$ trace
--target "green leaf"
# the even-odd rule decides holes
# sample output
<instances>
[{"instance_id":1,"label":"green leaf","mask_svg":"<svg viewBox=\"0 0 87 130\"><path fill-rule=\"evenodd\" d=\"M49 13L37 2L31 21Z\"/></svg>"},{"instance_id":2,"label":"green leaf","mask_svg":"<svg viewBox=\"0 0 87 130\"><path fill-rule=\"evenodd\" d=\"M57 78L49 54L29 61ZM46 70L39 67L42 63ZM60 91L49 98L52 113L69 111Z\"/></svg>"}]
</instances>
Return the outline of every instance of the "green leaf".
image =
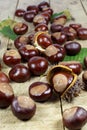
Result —
<instances>
[{"instance_id":1,"label":"green leaf","mask_svg":"<svg viewBox=\"0 0 87 130\"><path fill-rule=\"evenodd\" d=\"M72 18L72 16L69 10L67 9L65 9L65 10L58 13L54 13L51 17L51 21L52 20L57 17L63 15L65 15L67 18L67 20L71 20Z\"/></svg>"},{"instance_id":2,"label":"green leaf","mask_svg":"<svg viewBox=\"0 0 87 130\"><path fill-rule=\"evenodd\" d=\"M82 63L83 64L84 57L86 57L87 55L87 48L82 48L80 52L76 55L74 56L70 56L66 55L63 61L74 61L72 60L77 61L78 61Z\"/></svg>"},{"instance_id":3,"label":"green leaf","mask_svg":"<svg viewBox=\"0 0 87 130\"><path fill-rule=\"evenodd\" d=\"M2 34L12 40L14 40L18 37L17 36L13 31L13 29L9 26L4 26L0 31Z\"/></svg>"}]
</instances>

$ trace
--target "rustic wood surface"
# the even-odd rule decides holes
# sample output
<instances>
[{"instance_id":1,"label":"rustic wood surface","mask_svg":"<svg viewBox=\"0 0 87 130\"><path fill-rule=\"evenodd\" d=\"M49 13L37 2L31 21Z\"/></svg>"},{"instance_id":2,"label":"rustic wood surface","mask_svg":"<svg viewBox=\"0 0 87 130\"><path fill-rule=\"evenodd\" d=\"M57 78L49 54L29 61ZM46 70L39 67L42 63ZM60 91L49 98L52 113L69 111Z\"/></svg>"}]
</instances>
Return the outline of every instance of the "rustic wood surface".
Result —
<instances>
[{"instance_id":1,"label":"rustic wood surface","mask_svg":"<svg viewBox=\"0 0 87 130\"><path fill-rule=\"evenodd\" d=\"M19 120L12 114L10 106L8 109L0 110L0 130L47 130L64 130L62 122L62 117L61 112L60 101L57 99L51 99L51 100L45 103L36 103L37 107L37 110L35 116L30 120L26 122L24 122ZM46 0L51 3L50 4L54 11L55 12L59 12L67 8L69 9L71 13L75 20L73 21L68 22L67 24L74 23L80 23L85 27L87 27L87 0L65 0L61 1L55 0ZM0 21L5 19L9 16L13 19L17 21L22 21L22 19L16 18L14 15L14 13L17 8L21 8L26 9L27 6L30 5L36 4L36 5L42 1L40 0L37 1L33 0L4 0L0 0ZM28 95L28 88L31 83L37 81L42 81L47 82L46 79L46 77L35 77L37 78L32 78L32 79L24 83L11 83L12 86L15 94L16 96L21 95ZM83 92L83 90L80 95L81 96L76 97L72 103L68 103L64 101L62 101L62 105L63 109L64 110L73 106L81 106L87 109L87 92ZM3 37L0 33L0 42L1 40L0 49L0 59L2 62L2 58L3 54L7 48L8 44L13 43L13 42L9 40L10 39ZM10 68L6 66L3 63L3 66L2 71L8 74ZM79 42L81 43L82 47L87 47L87 40L83 41L80 40ZM33 25L28 23L29 27L29 31L28 33L32 31L33 29ZM87 123L84 128L81 130L87 130ZM12 47L14 47L13 45ZM81 78L81 75L80 76Z\"/></svg>"}]
</instances>

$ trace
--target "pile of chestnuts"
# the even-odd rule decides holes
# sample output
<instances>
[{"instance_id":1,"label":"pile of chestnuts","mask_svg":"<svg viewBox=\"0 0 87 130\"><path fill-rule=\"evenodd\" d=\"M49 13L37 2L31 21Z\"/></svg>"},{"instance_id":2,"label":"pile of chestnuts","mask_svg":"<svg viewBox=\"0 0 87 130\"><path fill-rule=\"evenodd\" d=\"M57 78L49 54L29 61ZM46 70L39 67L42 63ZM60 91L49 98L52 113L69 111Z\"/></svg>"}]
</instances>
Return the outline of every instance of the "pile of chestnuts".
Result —
<instances>
[{"instance_id":1,"label":"pile of chestnuts","mask_svg":"<svg viewBox=\"0 0 87 130\"><path fill-rule=\"evenodd\" d=\"M13 113L18 119L23 120L27 120L34 116L34 115L36 111L36 106L35 101L38 102L44 102L48 100L52 97L53 93L55 93L62 98L69 102L71 102L73 98L73 97L78 96L82 88L80 81L77 76L82 72L82 65L81 63L76 61L68 62L63 62L65 55L69 55L72 56L76 55L80 52L81 48L81 44L73 40L77 39L86 40L87 40L87 28L83 28L81 24L74 23L69 25L70 26L65 26L65 25L67 21L67 17L64 15L56 16L55 18L51 19L53 12L48 2L43 1L37 5L29 5L26 10L22 9L17 9L15 12L15 16L23 18L26 22L26 23L19 22L14 25L13 30L18 36L14 41L14 44L15 48L8 48L6 52L4 53L2 61L10 68L9 74L8 72L9 78L4 72L0 71L0 108L7 108L10 104ZM87 121L87 112L85 109L78 107L74 107L72 108L64 111L63 114L63 122L66 127L71 130L79 130ZM30 85L28 90L29 96L30 97L22 95L17 97L15 96L11 85L9 84L12 82L22 83L28 81L31 77L36 76L40 76L44 74L44 73L48 74L46 75L48 83L37 81L39 82L34 82ZM83 84L85 91L87 88L87 72L84 72L82 76ZM33 23L34 29L32 33L25 35L28 31L28 24L30 24ZM87 69L87 57L84 57L84 64ZM53 66L48 72L48 66L52 64ZM2 70L2 67L0 63L0 70ZM27 65L24 64L27 63Z\"/></svg>"}]
</instances>

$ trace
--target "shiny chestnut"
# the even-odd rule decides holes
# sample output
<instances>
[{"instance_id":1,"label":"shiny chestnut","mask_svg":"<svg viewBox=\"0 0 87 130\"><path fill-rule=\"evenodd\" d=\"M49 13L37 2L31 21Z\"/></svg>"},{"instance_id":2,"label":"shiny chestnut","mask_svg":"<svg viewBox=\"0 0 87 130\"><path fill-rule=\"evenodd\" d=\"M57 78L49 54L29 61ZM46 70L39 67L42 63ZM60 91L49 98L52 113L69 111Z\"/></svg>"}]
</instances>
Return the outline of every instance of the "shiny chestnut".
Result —
<instances>
[{"instance_id":1,"label":"shiny chestnut","mask_svg":"<svg viewBox=\"0 0 87 130\"><path fill-rule=\"evenodd\" d=\"M42 12L44 13L41 13L42 17L43 15L47 22L48 21L49 23L50 19L50 14L46 12Z\"/></svg>"},{"instance_id":2,"label":"shiny chestnut","mask_svg":"<svg viewBox=\"0 0 87 130\"><path fill-rule=\"evenodd\" d=\"M64 47L66 51L67 55L75 55L79 53L81 49L81 47L80 43L72 41L68 42L64 45Z\"/></svg>"},{"instance_id":3,"label":"shiny chestnut","mask_svg":"<svg viewBox=\"0 0 87 130\"><path fill-rule=\"evenodd\" d=\"M15 16L19 17L23 17L23 16L25 12L25 10L23 9L17 9L15 12Z\"/></svg>"},{"instance_id":4,"label":"shiny chestnut","mask_svg":"<svg viewBox=\"0 0 87 130\"><path fill-rule=\"evenodd\" d=\"M51 34L51 38L54 43L57 43L61 45L65 43L67 40L67 38L65 34L61 32L56 32Z\"/></svg>"},{"instance_id":5,"label":"shiny chestnut","mask_svg":"<svg viewBox=\"0 0 87 130\"><path fill-rule=\"evenodd\" d=\"M55 44L53 45L51 45L46 48L45 52L44 52L47 59L52 63L58 63L58 62L63 60L65 56L65 51L64 47L59 46L61 45Z\"/></svg>"},{"instance_id":6,"label":"shiny chestnut","mask_svg":"<svg viewBox=\"0 0 87 130\"><path fill-rule=\"evenodd\" d=\"M63 25L58 24L54 23L52 23L50 27L51 32L53 33L57 32L61 32L63 28Z\"/></svg>"},{"instance_id":7,"label":"shiny chestnut","mask_svg":"<svg viewBox=\"0 0 87 130\"><path fill-rule=\"evenodd\" d=\"M20 83L27 81L29 78L30 80L30 73L29 69L25 66L21 64L18 64L13 67L12 68L9 72L9 76L12 81Z\"/></svg>"},{"instance_id":8,"label":"shiny chestnut","mask_svg":"<svg viewBox=\"0 0 87 130\"><path fill-rule=\"evenodd\" d=\"M18 37L14 40L14 44L17 49L19 49L21 46L26 45L30 42L29 41L28 37L24 36L20 36Z\"/></svg>"},{"instance_id":9,"label":"shiny chestnut","mask_svg":"<svg viewBox=\"0 0 87 130\"><path fill-rule=\"evenodd\" d=\"M45 1L42 1L42 2L38 4L38 7L40 11L42 11L46 8L50 7L49 3Z\"/></svg>"},{"instance_id":10,"label":"shiny chestnut","mask_svg":"<svg viewBox=\"0 0 87 130\"><path fill-rule=\"evenodd\" d=\"M27 11L32 11L36 13L34 14L38 14L39 10L37 6L35 5L30 5L27 7Z\"/></svg>"},{"instance_id":11,"label":"shiny chestnut","mask_svg":"<svg viewBox=\"0 0 87 130\"><path fill-rule=\"evenodd\" d=\"M25 21L29 22L33 22L33 20L36 14L34 14L36 13L32 11L28 11L24 13L23 17Z\"/></svg>"},{"instance_id":12,"label":"shiny chestnut","mask_svg":"<svg viewBox=\"0 0 87 130\"><path fill-rule=\"evenodd\" d=\"M44 33L42 33L38 35L37 40L38 45L39 45L43 48L47 48L48 46L52 44L52 42L51 38L48 34Z\"/></svg>"},{"instance_id":13,"label":"shiny chestnut","mask_svg":"<svg viewBox=\"0 0 87 130\"><path fill-rule=\"evenodd\" d=\"M36 82L32 83L29 87L29 94L32 99L38 102L41 102L46 101L51 97L52 93L52 88L48 83L40 82Z\"/></svg>"},{"instance_id":14,"label":"shiny chestnut","mask_svg":"<svg viewBox=\"0 0 87 130\"><path fill-rule=\"evenodd\" d=\"M62 16L55 17L52 21L52 23L63 25L66 23L67 19L68 18L64 15L60 15Z\"/></svg>"},{"instance_id":15,"label":"shiny chestnut","mask_svg":"<svg viewBox=\"0 0 87 130\"><path fill-rule=\"evenodd\" d=\"M68 25L77 31L81 26L82 28L82 25L78 23L79 24L75 23L71 23L73 24Z\"/></svg>"},{"instance_id":16,"label":"shiny chestnut","mask_svg":"<svg viewBox=\"0 0 87 130\"><path fill-rule=\"evenodd\" d=\"M78 61L67 61L65 62L61 62L58 64L64 65L68 67L73 70L74 73L78 75L82 72L82 64Z\"/></svg>"},{"instance_id":17,"label":"shiny chestnut","mask_svg":"<svg viewBox=\"0 0 87 130\"><path fill-rule=\"evenodd\" d=\"M15 24L14 28L13 26L13 31L18 35L22 35L26 33L28 30L28 26L24 23L18 22L20 23Z\"/></svg>"},{"instance_id":18,"label":"shiny chestnut","mask_svg":"<svg viewBox=\"0 0 87 130\"><path fill-rule=\"evenodd\" d=\"M43 75L41 74L45 73L46 69L47 71L48 65L48 61L43 57L39 56L35 56L29 59L31 60L28 61L28 65L30 70L33 75Z\"/></svg>"},{"instance_id":19,"label":"shiny chestnut","mask_svg":"<svg viewBox=\"0 0 87 130\"><path fill-rule=\"evenodd\" d=\"M6 83L4 82L9 83L9 79L7 75L3 72L0 71L0 82L2 82Z\"/></svg>"},{"instance_id":20,"label":"shiny chestnut","mask_svg":"<svg viewBox=\"0 0 87 130\"><path fill-rule=\"evenodd\" d=\"M63 115L63 122L64 126L70 130L81 130L81 129L87 122L87 112L84 108L77 106L75 106L64 110Z\"/></svg>"},{"instance_id":21,"label":"shiny chestnut","mask_svg":"<svg viewBox=\"0 0 87 130\"><path fill-rule=\"evenodd\" d=\"M35 28L35 30L36 32L41 31L47 31L48 30L48 26L45 24L38 24Z\"/></svg>"},{"instance_id":22,"label":"shiny chestnut","mask_svg":"<svg viewBox=\"0 0 87 130\"><path fill-rule=\"evenodd\" d=\"M48 23L48 22L43 15L39 14L35 16L33 20L33 22L34 26L35 26L42 23L47 25Z\"/></svg>"},{"instance_id":23,"label":"shiny chestnut","mask_svg":"<svg viewBox=\"0 0 87 130\"><path fill-rule=\"evenodd\" d=\"M0 108L5 108L10 107L8 106L12 104L11 103L14 97L14 93L12 88L10 84L5 82L6 83L0 82Z\"/></svg>"},{"instance_id":24,"label":"shiny chestnut","mask_svg":"<svg viewBox=\"0 0 87 130\"><path fill-rule=\"evenodd\" d=\"M35 114L36 110L36 105L34 101L29 97L27 96L22 96L24 95L16 97L15 97L12 102L11 107L12 111L14 115L15 116L19 119L24 121L27 120L31 119Z\"/></svg>"},{"instance_id":25,"label":"shiny chestnut","mask_svg":"<svg viewBox=\"0 0 87 130\"><path fill-rule=\"evenodd\" d=\"M51 16L53 13L53 8L52 10L49 6L48 8L43 8L43 12L45 12L49 14Z\"/></svg>"},{"instance_id":26,"label":"shiny chestnut","mask_svg":"<svg viewBox=\"0 0 87 130\"><path fill-rule=\"evenodd\" d=\"M4 53L3 58L4 63L8 66L11 67L12 67L17 64L21 63L21 56L18 51L14 49L9 49L11 50L8 50Z\"/></svg>"},{"instance_id":27,"label":"shiny chestnut","mask_svg":"<svg viewBox=\"0 0 87 130\"><path fill-rule=\"evenodd\" d=\"M23 45L25 46L21 46L19 49L19 52L21 55L23 59L23 60L28 61L31 57L36 56L40 55L39 54L39 52L34 46L30 45Z\"/></svg>"},{"instance_id":28,"label":"shiny chestnut","mask_svg":"<svg viewBox=\"0 0 87 130\"><path fill-rule=\"evenodd\" d=\"M85 40L87 40L87 28L82 28L82 27L78 29L77 32L78 39Z\"/></svg>"},{"instance_id":29,"label":"shiny chestnut","mask_svg":"<svg viewBox=\"0 0 87 130\"><path fill-rule=\"evenodd\" d=\"M63 28L62 32L67 36L67 40L70 41L71 39L71 41L75 39L77 36L77 32L74 28L67 26Z\"/></svg>"}]
</instances>

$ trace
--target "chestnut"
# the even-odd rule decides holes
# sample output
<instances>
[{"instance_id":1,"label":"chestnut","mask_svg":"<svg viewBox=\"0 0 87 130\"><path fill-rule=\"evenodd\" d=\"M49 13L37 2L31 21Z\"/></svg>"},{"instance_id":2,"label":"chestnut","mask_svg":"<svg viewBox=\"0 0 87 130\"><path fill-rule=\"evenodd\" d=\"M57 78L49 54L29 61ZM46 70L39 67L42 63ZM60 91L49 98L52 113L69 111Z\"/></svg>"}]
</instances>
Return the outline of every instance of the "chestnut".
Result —
<instances>
[{"instance_id":1,"label":"chestnut","mask_svg":"<svg viewBox=\"0 0 87 130\"><path fill-rule=\"evenodd\" d=\"M28 22L33 22L33 20L36 14L34 13L36 12L30 11L26 11L23 16L24 20Z\"/></svg>"},{"instance_id":2,"label":"chestnut","mask_svg":"<svg viewBox=\"0 0 87 130\"><path fill-rule=\"evenodd\" d=\"M56 92L62 94L68 86L72 83L73 79L73 75L69 73L65 72L56 72L55 74L54 72L54 76L53 74L51 81L52 79L53 88L55 91Z\"/></svg>"},{"instance_id":3,"label":"chestnut","mask_svg":"<svg viewBox=\"0 0 87 130\"><path fill-rule=\"evenodd\" d=\"M12 68L9 72L9 76L11 80L16 82L21 83L27 81L29 78L30 80L30 73L29 69L25 66L21 64L18 64L13 67Z\"/></svg>"},{"instance_id":4,"label":"chestnut","mask_svg":"<svg viewBox=\"0 0 87 130\"><path fill-rule=\"evenodd\" d=\"M66 23L67 19L68 18L64 15L60 15L62 16L55 17L52 21L52 23L63 25Z\"/></svg>"},{"instance_id":5,"label":"chestnut","mask_svg":"<svg viewBox=\"0 0 87 130\"><path fill-rule=\"evenodd\" d=\"M84 59L84 61L83 61L86 68L87 68L87 56L85 56Z\"/></svg>"},{"instance_id":6,"label":"chestnut","mask_svg":"<svg viewBox=\"0 0 87 130\"><path fill-rule=\"evenodd\" d=\"M73 23L68 26L71 27L77 31L82 25L78 23L79 24L75 23Z\"/></svg>"},{"instance_id":7,"label":"chestnut","mask_svg":"<svg viewBox=\"0 0 87 130\"><path fill-rule=\"evenodd\" d=\"M8 66L11 67L12 67L17 64L21 63L21 56L18 51L14 49L9 49L11 50L8 50L4 53L3 58L4 63Z\"/></svg>"},{"instance_id":8,"label":"chestnut","mask_svg":"<svg viewBox=\"0 0 87 130\"><path fill-rule=\"evenodd\" d=\"M77 106L75 106L64 110L63 115L63 122L64 126L68 128L70 130L80 130L87 122L87 112L84 108Z\"/></svg>"},{"instance_id":9,"label":"chestnut","mask_svg":"<svg viewBox=\"0 0 87 130\"><path fill-rule=\"evenodd\" d=\"M79 53L81 49L81 47L80 43L72 41L68 42L64 45L64 47L66 51L67 55L75 55Z\"/></svg>"},{"instance_id":10,"label":"chestnut","mask_svg":"<svg viewBox=\"0 0 87 130\"><path fill-rule=\"evenodd\" d=\"M75 74L79 75L82 71L82 64L78 61L69 61L65 62L61 62L58 64L64 65L72 69Z\"/></svg>"},{"instance_id":11,"label":"chestnut","mask_svg":"<svg viewBox=\"0 0 87 130\"><path fill-rule=\"evenodd\" d=\"M14 28L13 26L13 31L18 35L22 35L26 33L28 30L28 26L24 23L18 22L20 23L15 24Z\"/></svg>"},{"instance_id":12,"label":"chestnut","mask_svg":"<svg viewBox=\"0 0 87 130\"><path fill-rule=\"evenodd\" d=\"M63 25L58 24L54 23L52 23L50 27L51 32L53 33L57 32L61 32L63 28Z\"/></svg>"},{"instance_id":13,"label":"chestnut","mask_svg":"<svg viewBox=\"0 0 87 130\"><path fill-rule=\"evenodd\" d=\"M29 94L32 99L38 102L48 101L47 100L52 96L52 88L48 83L40 82L36 82L32 83L29 87Z\"/></svg>"},{"instance_id":14,"label":"chestnut","mask_svg":"<svg viewBox=\"0 0 87 130\"><path fill-rule=\"evenodd\" d=\"M54 43L57 43L61 45L65 43L67 40L67 38L65 34L61 32L56 32L51 34L51 38Z\"/></svg>"},{"instance_id":15,"label":"chestnut","mask_svg":"<svg viewBox=\"0 0 87 130\"><path fill-rule=\"evenodd\" d=\"M15 16L19 17L23 17L23 16L25 12L25 10L23 9L17 9L15 12Z\"/></svg>"},{"instance_id":16,"label":"chestnut","mask_svg":"<svg viewBox=\"0 0 87 130\"><path fill-rule=\"evenodd\" d=\"M21 95L22 96L15 97L12 102L11 107L12 111L14 115L15 116L19 119L25 121L31 119L34 115L36 111L36 104L35 103L30 97Z\"/></svg>"},{"instance_id":17,"label":"chestnut","mask_svg":"<svg viewBox=\"0 0 87 130\"><path fill-rule=\"evenodd\" d=\"M37 6L35 5L30 5L27 7L27 11L32 11L36 13L34 14L38 14L39 10Z\"/></svg>"},{"instance_id":18,"label":"chestnut","mask_svg":"<svg viewBox=\"0 0 87 130\"><path fill-rule=\"evenodd\" d=\"M48 21L49 23L50 19L50 14L46 12L42 12L44 13L41 13L42 17L43 15L47 22Z\"/></svg>"},{"instance_id":19,"label":"chestnut","mask_svg":"<svg viewBox=\"0 0 87 130\"><path fill-rule=\"evenodd\" d=\"M35 35L35 32L31 32L33 33L30 33L28 37L29 43L29 44L33 44L33 40Z\"/></svg>"},{"instance_id":20,"label":"chestnut","mask_svg":"<svg viewBox=\"0 0 87 130\"><path fill-rule=\"evenodd\" d=\"M9 83L9 79L7 75L3 72L0 71L0 82L2 82L6 83L4 82Z\"/></svg>"},{"instance_id":21,"label":"chestnut","mask_svg":"<svg viewBox=\"0 0 87 130\"><path fill-rule=\"evenodd\" d=\"M82 76L83 86L84 84L83 88L87 91L87 71L85 70L82 75Z\"/></svg>"},{"instance_id":22,"label":"chestnut","mask_svg":"<svg viewBox=\"0 0 87 130\"><path fill-rule=\"evenodd\" d=\"M5 108L9 107L9 106L11 103L14 97L14 93L12 88L10 84L5 82L6 83L0 82L0 108Z\"/></svg>"},{"instance_id":23,"label":"chestnut","mask_svg":"<svg viewBox=\"0 0 87 130\"><path fill-rule=\"evenodd\" d=\"M31 60L28 61L28 65L30 70L33 75L41 75L47 70L48 66L48 61L43 57L39 56L35 56L29 59Z\"/></svg>"},{"instance_id":24,"label":"chestnut","mask_svg":"<svg viewBox=\"0 0 87 130\"><path fill-rule=\"evenodd\" d=\"M50 35L47 33L42 33L37 36L37 41L38 45L39 45L43 48L45 48L52 44L52 41Z\"/></svg>"},{"instance_id":25,"label":"chestnut","mask_svg":"<svg viewBox=\"0 0 87 130\"><path fill-rule=\"evenodd\" d=\"M64 32L67 37L67 40L70 41L71 39L71 41L75 39L77 36L77 32L74 28L67 26L65 26L62 30L63 34Z\"/></svg>"},{"instance_id":26,"label":"chestnut","mask_svg":"<svg viewBox=\"0 0 87 130\"><path fill-rule=\"evenodd\" d=\"M41 12L46 12L47 13L51 16L53 14L53 10L49 7L47 8L43 8L43 11Z\"/></svg>"},{"instance_id":27,"label":"chestnut","mask_svg":"<svg viewBox=\"0 0 87 130\"><path fill-rule=\"evenodd\" d=\"M49 3L45 1L42 1L42 2L38 4L38 7L40 11L42 11L46 8L50 7Z\"/></svg>"},{"instance_id":28,"label":"chestnut","mask_svg":"<svg viewBox=\"0 0 87 130\"><path fill-rule=\"evenodd\" d=\"M41 31L47 31L48 30L48 26L45 24L41 24L43 23L39 24L35 27L35 30L36 32Z\"/></svg>"},{"instance_id":29,"label":"chestnut","mask_svg":"<svg viewBox=\"0 0 87 130\"><path fill-rule=\"evenodd\" d=\"M82 28L82 27L78 29L77 32L78 39L85 40L87 40L87 28Z\"/></svg>"},{"instance_id":30,"label":"chestnut","mask_svg":"<svg viewBox=\"0 0 87 130\"><path fill-rule=\"evenodd\" d=\"M59 61L62 61L64 59L65 55L65 51L64 47L61 46L57 44L53 44L55 45L51 45L46 48L45 52L44 52L47 59L52 63L59 63Z\"/></svg>"},{"instance_id":31,"label":"chestnut","mask_svg":"<svg viewBox=\"0 0 87 130\"><path fill-rule=\"evenodd\" d=\"M39 54L39 52L34 46L30 45L23 45L25 46L21 46L19 49L19 52L21 55L23 59L23 60L28 61L31 57L36 56L40 55Z\"/></svg>"},{"instance_id":32,"label":"chestnut","mask_svg":"<svg viewBox=\"0 0 87 130\"><path fill-rule=\"evenodd\" d=\"M19 49L21 46L26 45L30 42L29 41L28 37L24 36L20 36L18 37L14 40L14 44L17 49Z\"/></svg>"},{"instance_id":33,"label":"chestnut","mask_svg":"<svg viewBox=\"0 0 87 130\"><path fill-rule=\"evenodd\" d=\"M39 14L35 16L33 20L33 22L34 26L35 26L42 23L47 25L48 23L48 22L43 15Z\"/></svg>"}]
</instances>

